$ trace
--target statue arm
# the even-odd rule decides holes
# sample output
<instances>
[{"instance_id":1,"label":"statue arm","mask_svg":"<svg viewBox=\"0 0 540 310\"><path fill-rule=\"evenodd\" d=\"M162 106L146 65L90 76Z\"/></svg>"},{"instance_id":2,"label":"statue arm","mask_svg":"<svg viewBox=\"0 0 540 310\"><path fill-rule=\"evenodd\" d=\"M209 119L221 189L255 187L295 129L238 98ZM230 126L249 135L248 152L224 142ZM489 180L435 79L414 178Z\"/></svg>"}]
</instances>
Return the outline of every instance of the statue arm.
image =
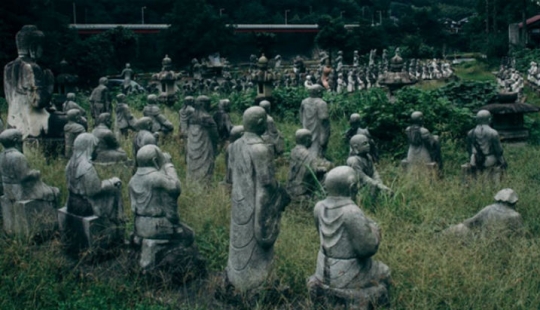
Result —
<instances>
[{"instance_id":1,"label":"statue arm","mask_svg":"<svg viewBox=\"0 0 540 310\"><path fill-rule=\"evenodd\" d=\"M318 113L318 117L321 121L321 122L323 129L322 133L320 137L321 145L327 145L330 135L330 122L329 118L328 107L326 103L322 102L323 103L319 105Z\"/></svg>"},{"instance_id":2,"label":"statue arm","mask_svg":"<svg viewBox=\"0 0 540 310\"><path fill-rule=\"evenodd\" d=\"M493 152L498 162L502 167L506 168L507 164L503 156L503 150L498 133L495 132L493 137L492 140L492 144Z\"/></svg>"},{"instance_id":3,"label":"statue arm","mask_svg":"<svg viewBox=\"0 0 540 310\"><path fill-rule=\"evenodd\" d=\"M361 259L371 257L377 252L380 241L380 231L376 223L372 221L363 215L360 210L354 210L357 212L353 212L346 217L344 221L345 228L347 231L352 246L357 257Z\"/></svg>"},{"instance_id":4,"label":"statue arm","mask_svg":"<svg viewBox=\"0 0 540 310\"><path fill-rule=\"evenodd\" d=\"M208 131L209 137L211 141L212 145L214 149L214 155L217 156L217 147L219 140L219 136L216 123L212 117L208 116L203 119L203 125Z\"/></svg>"},{"instance_id":5,"label":"statue arm","mask_svg":"<svg viewBox=\"0 0 540 310\"><path fill-rule=\"evenodd\" d=\"M120 147L120 145L114 134L109 130L103 137L103 139L106 143L111 149L115 149Z\"/></svg>"},{"instance_id":6,"label":"statue arm","mask_svg":"<svg viewBox=\"0 0 540 310\"><path fill-rule=\"evenodd\" d=\"M172 123L168 120L161 114L160 113L157 117L158 122L169 132L172 132L174 129L174 127Z\"/></svg>"},{"instance_id":7,"label":"statue arm","mask_svg":"<svg viewBox=\"0 0 540 310\"><path fill-rule=\"evenodd\" d=\"M369 177L363 170L363 168L360 162L360 161L353 157L349 157L347 160L347 165L355 170L358 180L359 180L363 183L369 184L369 185L377 187L382 183L375 178ZM378 175L375 171L374 176L378 176Z\"/></svg>"}]
</instances>

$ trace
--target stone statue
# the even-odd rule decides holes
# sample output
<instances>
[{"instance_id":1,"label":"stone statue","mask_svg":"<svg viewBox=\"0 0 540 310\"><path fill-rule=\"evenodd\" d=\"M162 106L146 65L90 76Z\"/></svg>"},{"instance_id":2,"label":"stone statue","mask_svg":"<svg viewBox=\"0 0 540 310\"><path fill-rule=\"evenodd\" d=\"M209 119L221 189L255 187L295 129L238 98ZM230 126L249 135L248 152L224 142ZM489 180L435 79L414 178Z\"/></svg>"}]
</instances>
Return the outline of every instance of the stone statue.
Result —
<instances>
[{"instance_id":1,"label":"stone statue","mask_svg":"<svg viewBox=\"0 0 540 310\"><path fill-rule=\"evenodd\" d=\"M225 154L225 163L226 169L225 184L230 185L228 186L232 185L232 168L229 164L229 158L232 147L232 144L241 137L243 136L244 132L244 127L240 125L238 126L233 126L233 127L230 132L229 140L229 144L227 147Z\"/></svg>"},{"instance_id":2,"label":"stone statue","mask_svg":"<svg viewBox=\"0 0 540 310\"><path fill-rule=\"evenodd\" d=\"M122 76L124 80L123 84L123 88L122 92L125 94L127 94L131 93L132 89L131 88L131 82L133 75L133 71L129 63L126 63L125 67L121 73L121 78Z\"/></svg>"},{"instance_id":3,"label":"stone statue","mask_svg":"<svg viewBox=\"0 0 540 310\"><path fill-rule=\"evenodd\" d=\"M357 50L355 50L353 54L353 67L355 68L359 67L360 58L359 54Z\"/></svg>"},{"instance_id":4,"label":"stone statue","mask_svg":"<svg viewBox=\"0 0 540 310\"><path fill-rule=\"evenodd\" d=\"M281 69L281 67L282 59L280 55L276 55L274 59L275 61L274 69L277 70Z\"/></svg>"},{"instance_id":5,"label":"stone statue","mask_svg":"<svg viewBox=\"0 0 540 310\"><path fill-rule=\"evenodd\" d=\"M147 104L142 111L144 116L152 118L153 122L152 132L159 132L165 135L171 133L174 129L173 124L168 120L166 118L161 112L159 107L157 104L157 96L152 94L147 96Z\"/></svg>"},{"instance_id":6,"label":"stone statue","mask_svg":"<svg viewBox=\"0 0 540 310\"><path fill-rule=\"evenodd\" d=\"M324 157L330 134L330 124L327 103L320 98L324 89L322 86L316 84L310 88L309 93L310 97L303 100L301 104L300 113L300 117L303 128L310 130L312 134L312 144L309 151L318 157Z\"/></svg>"},{"instance_id":7,"label":"stone statue","mask_svg":"<svg viewBox=\"0 0 540 310\"><path fill-rule=\"evenodd\" d=\"M216 124L211 116L206 112L210 105L210 99L206 96L198 96L194 103L194 108L192 113L189 117L188 124L187 151L187 177L196 181L209 181L213 174L215 159L217 155L218 132Z\"/></svg>"},{"instance_id":8,"label":"stone statue","mask_svg":"<svg viewBox=\"0 0 540 310\"><path fill-rule=\"evenodd\" d=\"M7 103L9 108L8 111L7 123L8 127L19 129L25 140L28 136L35 137L41 136L42 132L49 133L53 130L54 125L54 117L46 110L49 108L54 86L54 77L51 71L47 69L43 69L36 63L42 57L42 46L44 38L44 34L33 25L26 25L16 34L16 41L18 53L18 58L4 66L4 90ZM59 129L61 131L65 123L62 123Z\"/></svg>"},{"instance_id":9,"label":"stone statue","mask_svg":"<svg viewBox=\"0 0 540 310\"><path fill-rule=\"evenodd\" d=\"M121 93L117 95L117 102L115 111L116 113L116 124L115 129L119 131L125 138L128 134L129 129L135 130L134 126L136 122L135 118L132 114L129 107L125 101L126 95Z\"/></svg>"},{"instance_id":10,"label":"stone statue","mask_svg":"<svg viewBox=\"0 0 540 310\"><path fill-rule=\"evenodd\" d=\"M385 191L391 193L391 189L384 185L376 169L372 158L370 154L370 147L369 138L362 134L357 134L350 139L350 156L347 160L347 165L352 168L356 172L360 187L361 186L368 186L373 197L380 191Z\"/></svg>"},{"instance_id":11,"label":"stone statue","mask_svg":"<svg viewBox=\"0 0 540 310\"><path fill-rule=\"evenodd\" d=\"M91 94L89 100L91 108L91 114L95 121L101 113L111 113L111 101L108 88L107 86L108 80L106 77L101 77L99 80L99 86L94 89Z\"/></svg>"},{"instance_id":12,"label":"stone statue","mask_svg":"<svg viewBox=\"0 0 540 310\"><path fill-rule=\"evenodd\" d=\"M313 153L309 152L309 148L312 143L312 136L310 131L306 129L298 129L295 134L296 142L296 146L291 150L290 159L290 165L286 189L291 198L296 199L308 198L317 188L318 182L323 179L326 172L331 168L332 164L323 158L316 157Z\"/></svg>"},{"instance_id":13,"label":"stone statue","mask_svg":"<svg viewBox=\"0 0 540 310\"><path fill-rule=\"evenodd\" d=\"M477 126L468 132L467 137L467 148L470 158L470 162L462 167L465 172L469 172L475 175L479 172L487 172L492 181L499 182L502 177L502 173L506 169L507 164L503 156L503 149L499 137L498 132L490 127L489 125L491 118L490 112L486 110L480 110L477 114L476 118Z\"/></svg>"},{"instance_id":14,"label":"stone statue","mask_svg":"<svg viewBox=\"0 0 540 310\"><path fill-rule=\"evenodd\" d=\"M229 165L232 170L232 176L233 182L231 198L232 202L231 215L229 254L226 272L227 281L237 290L242 292L257 289L267 280L273 258L273 246L278 236L281 214L290 201L288 194L277 182L274 175L275 171L272 153L260 136L266 131L266 113L262 107L249 107L243 114L244 135L231 145L229 157Z\"/></svg>"},{"instance_id":15,"label":"stone statue","mask_svg":"<svg viewBox=\"0 0 540 310\"><path fill-rule=\"evenodd\" d=\"M338 55L335 60L335 61L337 64L336 72L342 72L343 68L343 53L340 49L340 51L338 51Z\"/></svg>"},{"instance_id":16,"label":"stone statue","mask_svg":"<svg viewBox=\"0 0 540 310\"><path fill-rule=\"evenodd\" d=\"M369 139L370 149L370 154L374 162L377 162L379 158L378 148L368 129L369 128L362 128L363 124L363 120L359 113L352 113L349 120L350 128L346 132L344 136L345 142L348 146L351 138L355 135L360 134L365 136Z\"/></svg>"},{"instance_id":17,"label":"stone statue","mask_svg":"<svg viewBox=\"0 0 540 310\"><path fill-rule=\"evenodd\" d=\"M411 126L407 127L405 131L409 142L409 146L407 158L401 163L406 166L413 165L424 165L441 170L443 165L440 147L439 137L436 135L432 135L423 125L424 121L422 112L416 111L411 114Z\"/></svg>"},{"instance_id":18,"label":"stone statue","mask_svg":"<svg viewBox=\"0 0 540 310\"><path fill-rule=\"evenodd\" d=\"M91 160L99 141L93 134L83 133L75 139L73 153L66 167L66 176L68 193L67 206L59 210L59 220L64 242L67 243L68 251L78 251L93 247L105 249L120 243L123 239L123 232L124 214L121 196L121 180L116 177L101 181Z\"/></svg>"},{"instance_id":19,"label":"stone statue","mask_svg":"<svg viewBox=\"0 0 540 310\"><path fill-rule=\"evenodd\" d=\"M192 113L193 105L195 100L194 97L190 96L186 96L184 99L184 103L182 107L179 111L179 115L180 121L179 120L180 128L180 132L181 136L186 137L187 135L188 122L190 113Z\"/></svg>"},{"instance_id":20,"label":"stone statue","mask_svg":"<svg viewBox=\"0 0 540 310\"><path fill-rule=\"evenodd\" d=\"M64 154L66 158L71 158L73 150L73 146L74 142L78 135L79 135L87 131L86 130L82 123L82 119L80 110L76 109L72 109L67 112L68 123L64 126L65 144L65 154Z\"/></svg>"},{"instance_id":21,"label":"stone statue","mask_svg":"<svg viewBox=\"0 0 540 310\"><path fill-rule=\"evenodd\" d=\"M23 135L18 129L6 129L0 135L0 142L5 149L0 153L0 172L3 189L3 195L0 199L3 227L6 232L26 236L33 236L37 234L50 233L56 228L56 210L59 199L59 192L58 188L49 186L42 182L40 171L30 169L28 161L22 152Z\"/></svg>"},{"instance_id":22,"label":"stone statue","mask_svg":"<svg viewBox=\"0 0 540 310\"><path fill-rule=\"evenodd\" d=\"M85 127L85 132L88 128L88 123L86 117L86 110L81 107L74 101L76 97L77 96L73 93L68 93L66 97L66 101L64 102L62 107L63 111L63 112L67 114L70 110L75 109L79 111L80 113L80 117L78 121L77 122Z\"/></svg>"},{"instance_id":23,"label":"stone statue","mask_svg":"<svg viewBox=\"0 0 540 310\"><path fill-rule=\"evenodd\" d=\"M114 134L110 129L110 127L112 122L110 113L102 113L96 121L97 127L96 125L92 133L98 140L98 144L95 150L97 154L94 162L101 163L113 163L127 161L127 155L125 151L121 149L120 144L116 138Z\"/></svg>"},{"instance_id":24,"label":"stone statue","mask_svg":"<svg viewBox=\"0 0 540 310\"><path fill-rule=\"evenodd\" d=\"M318 254L316 270L315 274L310 277L307 284L310 296L315 303L327 301L332 302L341 302L354 309L370 309L389 304L390 269L384 264L372 259L379 247L381 236L380 229L376 223L365 215L359 207L354 202L357 191L357 180L355 171L351 167L341 166L333 169L326 175L325 184L328 195L326 199L318 202L315 206L314 215L321 245Z\"/></svg>"},{"instance_id":25,"label":"stone statue","mask_svg":"<svg viewBox=\"0 0 540 310\"><path fill-rule=\"evenodd\" d=\"M515 210L518 197L514 190L507 188L498 192L493 199L497 202L484 208L473 217L465 220L464 222L450 227L443 232L446 234L452 234L460 236L464 236L478 231L487 232L486 236L491 236L496 229L505 234L509 234L513 232L517 232L523 228L523 221L521 215Z\"/></svg>"},{"instance_id":26,"label":"stone statue","mask_svg":"<svg viewBox=\"0 0 540 310\"><path fill-rule=\"evenodd\" d=\"M278 156L282 155L285 149L285 143L283 137L277 128L275 124L274 120L270 115L271 104L268 100L263 100L258 104L266 111L267 117L267 129L265 133L261 137L268 145L272 145L270 149L274 152L274 156Z\"/></svg>"},{"instance_id":27,"label":"stone statue","mask_svg":"<svg viewBox=\"0 0 540 310\"><path fill-rule=\"evenodd\" d=\"M135 127L137 131L137 133L134 138L132 143L133 149L133 154L136 155L139 149L146 145L157 145L159 138L159 133L151 133L153 123L152 119L148 117L142 117L135 123ZM137 167L137 162L135 166Z\"/></svg>"},{"instance_id":28,"label":"stone statue","mask_svg":"<svg viewBox=\"0 0 540 310\"><path fill-rule=\"evenodd\" d=\"M133 239L134 244L139 245L141 250L139 264L144 271L152 271L156 269L173 274L173 277L183 281L187 274L196 275L204 271L204 261L199 257L197 247L194 241L194 233L192 229L180 221L177 202L181 192L181 185L176 170L171 162L170 154L164 153L155 145L146 145L137 152L138 170L129 183L129 191L132 212L135 216Z\"/></svg>"},{"instance_id":29,"label":"stone statue","mask_svg":"<svg viewBox=\"0 0 540 310\"><path fill-rule=\"evenodd\" d=\"M220 141L226 141L229 137L230 131L233 126L229 115L230 109L230 100L226 99L223 99L219 101L218 107L218 111L214 113L213 118L216 124L219 137Z\"/></svg>"}]
</instances>

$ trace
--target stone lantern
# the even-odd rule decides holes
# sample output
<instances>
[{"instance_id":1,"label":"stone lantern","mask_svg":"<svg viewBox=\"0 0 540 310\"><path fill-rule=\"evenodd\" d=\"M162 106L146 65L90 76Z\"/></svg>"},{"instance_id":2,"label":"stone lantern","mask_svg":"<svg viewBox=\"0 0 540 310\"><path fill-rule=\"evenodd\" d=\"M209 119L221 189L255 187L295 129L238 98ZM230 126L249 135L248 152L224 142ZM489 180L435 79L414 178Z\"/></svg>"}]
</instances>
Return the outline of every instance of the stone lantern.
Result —
<instances>
[{"instance_id":1,"label":"stone lantern","mask_svg":"<svg viewBox=\"0 0 540 310\"><path fill-rule=\"evenodd\" d=\"M258 62L258 68L257 72L253 75L253 80L257 85L257 99L262 98L268 98L272 96L272 92L273 84L275 77L273 73L268 71L268 60L263 53Z\"/></svg>"},{"instance_id":2,"label":"stone lantern","mask_svg":"<svg viewBox=\"0 0 540 310\"><path fill-rule=\"evenodd\" d=\"M177 93L176 95L177 88L176 83L178 76L171 68L171 59L166 55L162 62L162 71L157 74L157 79L159 83L159 90L158 101L162 102L168 106L172 106L177 100Z\"/></svg>"},{"instance_id":3,"label":"stone lantern","mask_svg":"<svg viewBox=\"0 0 540 310\"><path fill-rule=\"evenodd\" d=\"M410 76L408 72L403 70L404 66L404 62L403 58L399 55L399 51L397 49L395 55L390 62L390 70L382 75L378 82L379 84L387 87L389 91L390 99L393 102L393 96L396 91L405 86L410 85L417 83L416 78Z\"/></svg>"}]
</instances>

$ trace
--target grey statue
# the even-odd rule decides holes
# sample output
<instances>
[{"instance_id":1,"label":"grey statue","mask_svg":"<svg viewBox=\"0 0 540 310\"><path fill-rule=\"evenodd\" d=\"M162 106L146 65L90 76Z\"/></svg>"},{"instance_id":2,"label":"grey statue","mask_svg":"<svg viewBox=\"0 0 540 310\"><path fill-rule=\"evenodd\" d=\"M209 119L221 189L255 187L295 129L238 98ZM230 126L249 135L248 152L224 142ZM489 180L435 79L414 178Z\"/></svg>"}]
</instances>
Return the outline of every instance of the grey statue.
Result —
<instances>
[{"instance_id":1,"label":"grey statue","mask_svg":"<svg viewBox=\"0 0 540 310\"><path fill-rule=\"evenodd\" d=\"M311 298L316 302L327 297L331 300L344 302L353 309L369 309L383 306L389 302L388 290L390 285L390 269L384 264L372 259L379 247L381 235L378 225L364 214L354 201L358 189L356 174L353 168L341 166L333 169L326 175L325 184L328 195L326 199L318 202L314 209L314 217L320 240L320 249L318 253L316 272L308 280L308 288Z\"/></svg>"},{"instance_id":2,"label":"grey statue","mask_svg":"<svg viewBox=\"0 0 540 310\"><path fill-rule=\"evenodd\" d=\"M80 111L77 109L72 109L67 112L67 116L68 122L64 127L65 147L65 154L64 154L66 158L71 158L73 150L73 146L74 142L78 135L79 135L87 131L86 130L82 123L82 119Z\"/></svg>"},{"instance_id":3,"label":"grey statue","mask_svg":"<svg viewBox=\"0 0 540 310\"><path fill-rule=\"evenodd\" d=\"M133 154L136 155L139 149L146 145L157 145L159 138L159 133L151 133L153 122L151 118L147 117L142 117L135 123L135 127L137 131L137 133L134 138L132 143L133 149Z\"/></svg>"},{"instance_id":4,"label":"grey statue","mask_svg":"<svg viewBox=\"0 0 540 310\"><path fill-rule=\"evenodd\" d=\"M124 79L123 86L123 93L128 94L132 91L131 86L131 81L133 77L133 71L129 63L126 63L125 67L121 73L121 75Z\"/></svg>"},{"instance_id":5,"label":"grey statue","mask_svg":"<svg viewBox=\"0 0 540 310\"><path fill-rule=\"evenodd\" d=\"M58 188L49 186L42 182L40 171L31 169L25 156L22 152L23 140L23 134L17 129L5 129L0 135L0 142L5 149L0 153L0 171L4 192L4 197L13 203L17 201L30 200L38 200L52 202L56 205L58 201L58 196L59 192Z\"/></svg>"},{"instance_id":6,"label":"grey statue","mask_svg":"<svg viewBox=\"0 0 540 310\"><path fill-rule=\"evenodd\" d=\"M440 147L439 138L437 135L433 135L423 126L424 120L423 115L420 111L416 111L411 114L411 126L407 127L405 131L409 142L409 146L406 163L410 165L425 164L430 164L435 163L440 171L443 165Z\"/></svg>"},{"instance_id":7,"label":"grey statue","mask_svg":"<svg viewBox=\"0 0 540 310\"><path fill-rule=\"evenodd\" d=\"M503 155L503 149L499 137L498 132L489 126L491 119L491 115L489 111L485 110L480 110L477 114L476 118L477 126L468 132L467 139L467 149L470 156L470 163L469 161L470 171L474 174L481 172L487 172L492 180L496 182L500 181L503 172L506 168L507 164Z\"/></svg>"},{"instance_id":8,"label":"grey statue","mask_svg":"<svg viewBox=\"0 0 540 310\"><path fill-rule=\"evenodd\" d=\"M153 270L158 268L168 273L173 273L173 277L182 278L189 272L196 274L202 272L191 268L203 266L203 262L198 256L197 248L194 242L194 233L192 229L180 221L177 202L181 192L181 185L176 170L171 162L170 154L163 153L156 145L145 145L137 153L138 170L129 183L129 193L131 201L131 208L135 218L133 240L141 249L139 264L144 270Z\"/></svg>"},{"instance_id":9,"label":"grey statue","mask_svg":"<svg viewBox=\"0 0 540 310\"><path fill-rule=\"evenodd\" d=\"M66 97L66 101L63 104L63 112L66 113L70 110L72 109L76 109L80 111L81 116L84 117L86 116L86 110L85 110L75 102L76 97L75 93L68 93Z\"/></svg>"},{"instance_id":10,"label":"grey statue","mask_svg":"<svg viewBox=\"0 0 540 310\"><path fill-rule=\"evenodd\" d=\"M125 101L126 96L122 93L117 95L116 100L117 98L116 110L115 108L116 116L116 124L115 129L118 130L125 138L127 135L129 130L135 130L134 126L136 121L135 117L132 114L129 107Z\"/></svg>"},{"instance_id":11,"label":"grey statue","mask_svg":"<svg viewBox=\"0 0 540 310\"><path fill-rule=\"evenodd\" d=\"M498 192L493 199L497 202L484 208L473 217L465 220L464 222L450 227L443 232L446 234L452 234L462 236L477 232L488 232L488 235L493 235L494 231L499 231L505 234L517 232L524 227L522 217L516 210L516 204L518 201L518 197L514 190L507 188Z\"/></svg>"},{"instance_id":12,"label":"grey statue","mask_svg":"<svg viewBox=\"0 0 540 310\"><path fill-rule=\"evenodd\" d=\"M187 149L187 177L196 181L208 181L213 175L214 165L217 154L218 133L216 124L211 116L206 112L210 105L210 99L206 96L198 96L194 103L194 109L189 117L188 126Z\"/></svg>"},{"instance_id":13,"label":"grey statue","mask_svg":"<svg viewBox=\"0 0 540 310\"><path fill-rule=\"evenodd\" d=\"M357 134L350 139L350 156L347 160L347 165L352 168L356 172L360 187L361 186L368 186L373 196L379 191L384 191L391 192L390 188L384 185L376 169L372 158L370 154L370 147L369 138L361 134Z\"/></svg>"},{"instance_id":14,"label":"grey statue","mask_svg":"<svg viewBox=\"0 0 540 310\"><path fill-rule=\"evenodd\" d=\"M116 138L114 134L110 129L111 124L112 122L110 113L101 113L96 121L96 125L92 133L98 140L98 144L96 150L97 155L94 162L105 163L112 163L126 161L127 159L127 155L125 151L121 149L120 144Z\"/></svg>"},{"instance_id":15,"label":"grey statue","mask_svg":"<svg viewBox=\"0 0 540 310\"><path fill-rule=\"evenodd\" d=\"M365 135L369 139L370 149L370 154L374 162L377 162L379 158L378 148L367 127L362 129L363 121L359 113L352 113L349 120L350 128L346 132L344 136L345 142L348 146L351 139L354 135L361 134Z\"/></svg>"},{"instance_id":16,"label":"grey statue","mask_svg":"<svg viewBox=\"0 0 540 310\"><path fill-rule=\"evenodd\" d=\"M230 132L233 126L229 115L230 111L230 100L226 99L221 99L218 104L218 111L214 113L213 118L216 124L219 137L220 141L225 141L229 138Z\"/></svg>"},{"instance_id":17,"label":"grey statue","mask_svg":"<svg viewBox=\"0 0 540 310\"><path fill-rule=\"evenodd\" d=\"M174 128L172 123L161 113L160 109L157 104L157 96L152 94L147 96L147 104L143 110L143 115L147 117L152 117L153 123L152 132L159 132L166 135L172 132Z\"/></svg>"},{"instance_id":18,"label":"grey statue","mask_svg":"<svg viewBox=\"0 0 540 310\"><path fill-rule=\"evenodd\" d=\"M244 127L240 125L238 126L233 126L233 127L230 132L229 140L229 144L227 147L225 154L225 163L226 169L225 184L232 185L232 168L229 164L229 158L232 147L232 144L241 137L243 136L244 132Z\"/></svg>"},{"instance_id":19,"label":"grey statue","mask_svg":"<svg viewBox=\"0 0 540 310\"><path fill-rule=\"evenodd\" d=\"M108 80L106 77L101 77L99 80L99 86L94 89L91 94L89 98L91 109L91 114L94 120L98 118L101 113L106 113L111 112L111 101L108 88L107 86Z\"/></svg>"},{"instance_id":20,"label":"grey statue","mask_svg":"<svg viewBox=\"0 0 540 310\"><path fill-rule=\"evenodd\" d=\"M179 111L179 115L180 121L179 120L180 128L180 134L184 137L188 136L187 135L188 121L190 113L192 113L194 101L195 101L194 97L190 96L186 96L184 99L184 102L182 107Z\"/></svg>"},{"instance_id":21,"label":"grey statue","mask_svg":"<svg viewBox=\"0 0 540 310\"><path fill-rule=\"evenodd\" d=\"M312 143L312 136L310 131L306 129L298 129L295 134L296 146L291 150L290 159L290 165L286 189L291 198L297 199L308 198L317 188L317 183L321 180L331 167L331 163L324 159L320 158L308 151Z\"/></svg>"},{"instance_id":22,"label":"grey statue","mask_svg":"<svg viewBox=\"0 0 540 310\"><path fill-rule=\"evenodd\" d=\"M267 280L273 259L273 252L274 244L278 236L281 216L290 199L286 192L278 183L275 178L274 160L271 152L261 136L266 130L266 113L263 108L257 106L246 109L243 116L244 135L231 145L229 157L229 165L232 170L231 219L229 253L226 271L227 280L238 291L245 292L259 288Z\"/></svg>"},{"instance_id":23,"label":"grey statue","mask_svg":"<svg viewBox=\"0 0 540 310\"><path fill-rule=\"evenodd\" d=\"M309 93L310 97L303 100L301 104L300 113L300 117L303 128L310 130L313 141L310 150L315 156L324 157L325 152L327 147L330 135L330 124L327 103L320 98L324 89L321 85L316 84L310 88Z\"/></svg>"},{"instance_id":24,"label":"grey statue","mask_svg":"<svg viewBox=\"0 0 540 310\"><path fill-rule=\"evenodd\" d=\"M273 151L275 156L279 156L284 153L285 147L285 143L283 137L277 128L275 124L274 120L270 115L271 103L267 100L263 100L258 105L264 108L267 114L267 129L265 133L261 136L267 144L272 146L271 148Z\"/></svg>"}]
</instances>

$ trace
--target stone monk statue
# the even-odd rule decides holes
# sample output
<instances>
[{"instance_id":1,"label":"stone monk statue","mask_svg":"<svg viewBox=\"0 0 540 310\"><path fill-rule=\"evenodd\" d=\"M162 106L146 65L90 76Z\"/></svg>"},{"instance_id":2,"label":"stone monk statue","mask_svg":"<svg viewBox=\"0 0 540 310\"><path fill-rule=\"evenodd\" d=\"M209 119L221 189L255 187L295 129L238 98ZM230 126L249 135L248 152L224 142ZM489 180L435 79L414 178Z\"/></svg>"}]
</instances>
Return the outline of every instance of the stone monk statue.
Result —
<instances>
[{"instance_id":1,"label":"stone monk statue","mask_svg":"<svg viewBox=\"0 0 540 310\"><path fill-rule=\"evenodd\" d=\"M71 158L73 150L73 145L75 140L77 136L87 131L86 130L82 123L82 119L80 111L77 109L72 109L67 112L68 123L64 127L65 149L65 154L64 154L66 158Z\"/></svg>"},{"instance_id":2,"label":"stone monk statue","mask_svg":"<svg viewBox=\"0 0 540 310\"><path fill-rule=\"evenodd\" d=\"M258 105L264 108L267 114L267 128L266 132L262 136L263 140L267 142L271 146L275 156L279 156L282 155L285 149L285 143L283 138L281 134L277 128L273 118L270 116L271 104L268 100L262 100Z\"/></svg>"},{"instance_id":3,"label":"stone monk statue","mask_svg":"<svg viewBox=\"0 0 540 310\"><path fill-rule=\"evenodd\" d=\"M168 135L168 134L173 132L174 128L173 124L162 114L158 105L157 104L157 96L153 94L147 96L147 104L142 111L144 116L152 118L153 122L152 132L159 132L164 135Z\"/></svg>"},{"instance_id":4,"label":"stone monk statue","mask_svg":"<svg viewBox=\"0 0 540 310\"><path fill-rule=\"evenodd\" d=\"M98 140L98 144L96 150L97 155L94 162L105 163L110 163L126 161L127 159L127 155L125 151L121 148L119 143L114 134L110 129L111 124L112 122L110 113L102 113L96 121L96 125L97 124L92 133Z\"/></svg>"},{"instance_id":5,"label":"stone monk statue","mask_svg":"<svg viewBox=\"0 0 540 310\"><path fill-rule=\"evenodd\" d=\"M315 274L310 277L307 284L311 299L316 302L327 298L336 302L342 302L354 309L370 309L386 305L389 301L388 291L390 284L390 269L384 264L371 258L378 250L381 238L381 233L378 225L364 214L354 201L358 190L357 178L354 169L346 166L341 166L333 169L326 175L325 186L328 194L327 198L317 203L314 209L314 217L320 240L320 247Z\"/></svg>"},{"instance_id":6,"label":"stone monk statue","mask_svg":"<svg viewBox=\"0 0 540 310\"><path fill-rule=\"evenodd\" d=\"M132 114L129 107L125 101L126 95L121 93L117 95L117 102L115 110L116 114L116 129L123 135L121 136L127 137L129 129L134 130L136 129L134 127L137 120Z\"/></svg>"},{"instance_id":7,"label":"stone monk statue","mask_svg":"<svg viewBox=\"0 0 540 310\"><path fill-rule=\"evenodd\" d=\"M320 98L324 89L321 85L316 84L310 88L309 93L310 97L303 100L301 104L300 113L300 117L303 128L310 130L313 140L309 151L318 157L324 157L325 152L327 147L330 135L330 124L327 103Z\"/></svg>"},{"instance_id":8,"label":"stone monk statue","mask_svg":"<svg viewBox=\"0 0 540 310\"><path fill-rule=\"evenodd\" d=\"M91 114L95 121L101 113L111 113L111 101L108 88L107 86L108 80L106 77L101 77L99 80L99 86L94 89L91 94L89 100L91 108Z\"/></svg>"},{"instance_id":9,"label":"stone monk statue","mask_svg":"<svg viewBox=\"0 0 540 310\"><path fill-rule=\"evenodd\" d=\"M243 115L244 135L232 144L229 156L229 164L233 175L230 235L229 254L226 272L227 281L237 290L243 292L259 288L268 277L273 259L273 247L279 233L281 214L290 201L289 196L278 183L275 178L274 158L266 143L262 140L261 136L266 130L266 123L267 117L264 108L256 106L247 109Z\"/></svg>"},{"instance_id":10,"label":"stone monk statue","mask_svg":"<svg viewBox=\"0 0 540 310\"><path fill-rule=\"evenodd\" d=\"M408 165L427 164L435 164L440 171L443 165L440 147L439 138L437 135L432 135L423 125L424 121L422 112L416 111L411 114L411 126L407 127L405 131L409 142L409 147L407 157L405 161Z\"/></svg>"}]
</instances>

